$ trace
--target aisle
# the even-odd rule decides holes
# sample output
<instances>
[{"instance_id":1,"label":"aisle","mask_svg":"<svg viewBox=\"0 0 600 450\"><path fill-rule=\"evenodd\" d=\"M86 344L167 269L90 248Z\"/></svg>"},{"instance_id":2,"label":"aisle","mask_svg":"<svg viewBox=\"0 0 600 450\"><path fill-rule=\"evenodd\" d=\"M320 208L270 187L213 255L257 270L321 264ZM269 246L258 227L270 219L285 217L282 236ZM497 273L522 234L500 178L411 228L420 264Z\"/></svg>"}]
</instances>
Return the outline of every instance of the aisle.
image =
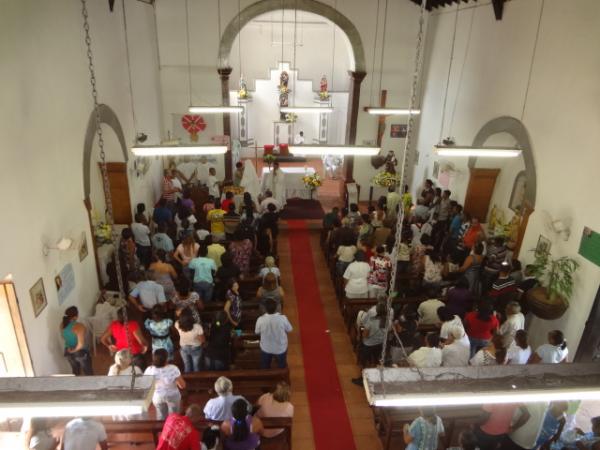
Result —
<instances>
[{"instance_id":1,"label":"aisle","mask_svg":"<svg viewBox=\"0 0 600 450\"><path fill-rule=\"evenodd\" d=\"M308 408L294 419L294 446L300 445L302 449L344 449L375 450L381 448L373 423L372 413L365 399L364 391L351 383L350 379L358 374L359 370L337 304L325 262L320 251L318 230L309 231L306 221L287 221L288 231L283 232L279 247L282 267L291 267L292 280L283 280L284 286L293 280L294 292L292 310L288 309L287 297L285 312L297 326L294 335L299 331L301 346L295 343L290 345L290 350L295 354L290 363L293 380L292 389L300 402L308 399ZM297 425L302 434L307 428L307 412L314 444L305 438L301 444L296 438ZM303 392L297 393L296 379L302 375Z\"/></svg>"}]
</instances>

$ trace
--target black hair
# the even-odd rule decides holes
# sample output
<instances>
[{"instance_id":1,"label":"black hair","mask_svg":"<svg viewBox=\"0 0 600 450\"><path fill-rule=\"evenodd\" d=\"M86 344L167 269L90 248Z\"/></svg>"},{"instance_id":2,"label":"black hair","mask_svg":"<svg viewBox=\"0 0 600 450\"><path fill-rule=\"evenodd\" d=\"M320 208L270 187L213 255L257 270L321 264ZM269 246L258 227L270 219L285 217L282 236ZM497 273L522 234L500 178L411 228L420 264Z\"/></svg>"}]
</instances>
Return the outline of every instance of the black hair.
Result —
<instances>
[{"instance_id":1,"label":"black hair","mask_svg":"<svg viewBox=\"0 0 600 450\"><path fill-rule=\"evenodd\" d=\"M211 449L215 447L220 436L220 431L209 427L204 430L201 442L205 445L207 449Z\"/></svg>"},{"instance_id":2,"label":"black hair","mask_svg":"<svg viewBox=\"0 0 600 450\"><path fill-rule=\"evenodd\" d=\"M528 335L526 331L524 330L518 330L515 334L514 340L515 340L516 345L525 350L528 348Z\"/></svg>"},{"instance_id":3,"label":"black hair","mask_svg":"<svg viewBox=\"0 0 600 450\"><path fill-rule=\"evenodd\" d=\"M376 247L376 253L381 254L379 253L384 253L385 251L385 246L381 245L380 245Z\"/></svg>"},{"instance_id":4,"label":"black hair","mask_svg":"<svg viewBox=\"0 0 600 450\"><path fill-rule=\"evenodd\" d=\"M435 189L436 195L441 196L442 190L442 189L438 187L436 188Z\"/></svg>"},{"instance_id":5,"label":"black hair","mask_svg":"<svg viewBox=\"0 0 600 450\"><path fill-rule=\"evenodd\" d=\"M277 208L274 203L269 203L267 206L267 210L270 212L276 212Z\"/></svg>"},{"instance_id":6,"label":"black hair","mask_svg":"<svg viewBox=\"0 0 600 450\"><path fill-rule=\"evenodd\" d=\"M486 322L490 321L493 313L493 309L491 305L487 302L482 302L479 306L478 311L477 318L482 321Z\"/></svg>"},{"instance_id":7,"label":"black hair","mask_svg":"<svg viewBox=\"0 0 600 450\"><path fill-rule=\"evenodd\" d=\"M158 233L165 233L167 229L167 227L165 223L163 222L159 222L157 228Z\"/></svg>"},{"instance_id":8,"label":"black hair","mask_svg":"<svg viewBox=\"0 0 600 450\"><path fill-rule=\"evenodd\" d=\"M166 260L166 252L162 249L158 249L157 251L156 249L155 255L158 261L165 262Z\"/></svg>"},{"instance_id":9,"label":"black hair","mask_svg":"<svg viewBox=\"0 0 600 450\"><path fill-rule=\"evenodd\" d=\"M235 212L236 208L235 203L230 203L228 206L228 211L231 212Z\"/></svg>"},{"instance_id":10,"label":"black hair","mask_svg":"<svg viewBox=\"0 0 600 450\"><path fill-rule=\"evenodd\" d=\"M341 210L341 215L344 217L348 215L349 211L350 210L346 207L343 207Z\"/></svg>"},{"instance_id":11,"label":"black hair","mask_svg":"<svg viewBox=\"0 0 600 450\"><path fill-rule=\"evenodd\" d=\"M429 245L431 241L429 234L423 234L420 239L422 245Z\"/></svg>"},{"instance_id":12,"label":"black hair","mask_svg":"<svg viewBox=\"0 0 600 450\"><path fill-rule=\"evenodd\" d=\"M474 249L474 253L477 255L482 255L483 253L484 248L483 244L479 242L480 243L475 244Z\"/></svg>"},{"instance_id":13,"label":"black hair","mask_svg":"<svg viewBox=\"0 0 600 450\"><path fill-rule=\"evenodd\" d=\"M355 261L360 262L366 262L366 254L362 251L357 251L355 255Z\"/></svg>"},{"instance_id":14,"label":"black hair","mask_svg":"<svg viewBox=\"0 0 600 450\"><path fill-rule=\"evenodd\" d=\"M131 239L133 236L132 230L128 227L126 228L124 228L121 233L121 238L125 240Z\"/></svg>"},{"instance_id":15,"label":"black hair","mask_svg":"<svg viewBox=\"0 0 600 450\"><path fill-rule=\"evenodd\" d=\"M238 442L246 440L250 432L246 419L248 412L248 406L245 400L240 398L233 403L231 409L232 416L234 420L232 428L232 440Z\"/></svg>"},{"instance_id":16,"label":"black hair","mask_svg":"<svg viewBox=\"0 0 600 450\"><path fill-rule=\"evenodd\" d=\"M470 285L468 279L463 276L464 277L459 278L455 285L456 288L467 289L469 289Z\"/></svg>"},{"instance_id":17,"label":"black hair","mask_svg":"<svg viewBox=\"0 0 600 450\"><path fill-rule=\"evenodd\" d=\"M513 259L512 262L512 270L515 271L521 271L522 267L521 261L517 259Z\"/></svg>"},{"instance_id":18,"label":"black hair","mask_svg":"<svg viewBox=\"0 0 600 450\"><path fill-rule=\"evenodd\" d=\"M189 307L185 307L182 311L178 321L179 323L179 327L181 331L188 332L192 330L195 324L195 320L192 311Z\"/></svg>"},{"instance_id":19,"label":"black hair","mask_svg":"<svg viewBox=\"0 0 600 450\"><path fill-rule=\"evenodd\" d=\"M230 290L232 289L235 283L237 283L237 280L234 278L229 278L227 281L227 289Z\"/></svg>"},{"instance_id":20,"label":"black hair","mask_svg":"<svg viewBox=\"0 0 600 450\"><path fill-rule=\"evenodd\" d=\"M449 198L451 195L451 191L449 190L445 190L443 191L445 195L446 194L447 194Z\"/></svg>"},{"instance_id":21,"label":"black hair","mask_svg":"<svg viewBox=\"0 0 600 450\"><path fill-rule=\"evenodd\" d=\"M176 289L178 294L183 296L187 296L190 293L191 289L191 282L187 277L183 276L178 278L176 285Z\"/></svg>"},{"instance_id":22,"label":"black hair","mask_svg":"<svg viewBox=\"0 0 600 450\"><path fill-rule=\"evenodd\" d=\"M333 227L337 228L341 227L341 221L337 216L332 222Z\"/></svg>"},{"instance_id":23,"label":"black hair","mask_svg":"<svg viewBox=\"0 0 600 450\"><path fill-rule=\"evenodd\" d=\"M62 328L64 329L71 322L73 318L77 317L79 313L77 307L73 306L66 308L64 315L62 319Z\"/></svg>"},{"instance_id":24,"label":"black hair","mask_svg":"<svg viewBox=\"0 0 600 450\"><path fill-rule=\"evenodd\" d=\"M206 257L208 253L208 249L206 244L204 245L200 245L200 246L198 250L198 256L201 257Z\"/></svg>"},{"instance_id":25,"label":"black hair","mask_svg":"<svg viewBox=\"0 0 600 450\"><path fill-rule=\"evenodd\" d=\"M159 200L158 205L160 207L166 207L167 203L167 199L163 197Z\"/></svg>"},{"instance_id":26,"label":"black hair","mask_svg":"<svg viewBox=\"0 0 600 450\"><path fill-rule=\"evenodd\" d=\"M151 311L151 314L152 320L156 321L160 321L164 319L165 318L163 310L161 304L156 304L158 305L154 305Z\"/></svg>"},{"instance_id":27,"label":"black hair","mask_svg":"<svg viewBox=\"0 0 600 450\"><path fill-rule=\"evenodd\" d=\"M166 349L161 348L154 350L152 357L152 364L156 367L160 368L166 366L168 358L168 353Z\"/></svg>"},{"instance_id":28,"label":"black hair","mask_svg":"<svg viewBox=\"0 0 600 450\"><path fill-rule=\"evenodd\" d=\"M428 250L426 253L430 259L433 263L437 263L441 262L441 258L439 253L434 250Z\"/></svg>"},{"instance_id":29,"label":"black hair","mask_svg":"<svg viewBox=\"0 0 600 450\"><path fill-rule=\"evenodd\" d=\"M463 450L476 450L478 447L478 441L473 431L469 430L465 430L460 433L459 438L459 444Z\"/></svg>"},{"instance_id":30,"label":"black hair","mask_svg":"<svg viewBox=\"0 0 600 450\"><path fill-rule=\"evenodd\" d=\"M370 223L371 221L371 216L370 218L369 214L364 213L360 215L362 216L361 217L362 221L366 223Z\"/></svg>"},{"instance_id":31,"label":"black hair","mask_svg":"<svg viewBox=\"0 0 600 450\"><path fill-rule=\"evenodd\" d=\"M504 243L504 238L501 236L496 236L494 239L494 245L498 246L502 246Z\"/></svg>"},{"instance_id":32,"label":"black hair","mask_svg":"<svg viewBox=\"0 0 600 450\"><path fill-rule=\"evenodd\" d=\"M235 168L241 168L243 166L242 162L238 161L235 166L237 167Z\"/></svg>"},{"instance_id":33,"label":"black hair","mask_svg":"<svg viewBox=\"0 0 600 450\"><path fill-rule=\"evenodd\" d=\"M225 195L226 199L230 199L234 197L234 196L233 192L229 191L225 193Z\"/></svg>"},{"instance_id":34,"label":"black hair","mask_svg":"<svg viewBox=\"0 0 600 450\"><path fill-rule=\"evenodd\" d=\"M117 320L122 324L124 324L125 315L126 311L124 306L117 311Z\"/></svg>"},{"instance_id":35,"label":"black hair","mask_svg":"<svg viewBox=\"0 0 600 450\"><path fill-rule=\"evenodd\" d=\"M426 340L426 341L429 346L433 348L439 346L440 339L439 334L434 332L427 333Z\"/></svg>"},{"instance_id":36,"label":"black hair","mask_svg":"<svg viewBox=\"0 0 600 450\"><path fill-rule=\"evenodd\" d=\"M272 298L267 298L265 301L265 308L267 313L270 314L275 314L277 310L277 305L276 301Z\"/></svg>"},{"instance_id":37,"label":"black hair","mask_svg":"<svg viewBox=\"0 0 600 450\"><path fill-rule=\"evenodd\" d=\"M567 341L565 340L563 332L559 330L553 330L549 332L549 338L550 338L552 342L550 342L552 345L559 346L561 350L565 350L567 346Z\"/></svg>"},{"instance_id":38,"label":"black hair","mask_svg":"<svg viewBox=\"0 0 600 450\"><path fill-rule=\"evenodd\" d=\"M145 212L146 208L144 203L138 203L136 206L136 214L142 214Z\"/></svg>"},{"instance_id":39,"label":"black hair","mask_svg":"<svg viewBox=\"0 0 600 450\"><path fill-rule=\"evenodd\" d=\"M216 198L215 197L214 203L215 209L220 209L221 207L221 203L220 199Z\"/></svg>"},{"instance_id":40,"label":"black hair","mask_svg":"<svg viewBox=\"0 0 600 450\"><path fill-rule=\"evenodd\" d=\"M450 309L445 306L440 306L437 310L437 314L439 318L442 322L445 322L453 320L454 316Z\"/></svg>"},{"instance_id":41,"label":"black hair","mask_svg":"<svg viewBox=\"0 0 600 450\"><path fill-rule=\"evenodd\" d=\"M350 203L350 211L354 212L358 212L359 210L359 208L357 204L356 203L352 203L351 205Z\"/></svg>"}]
</instances>

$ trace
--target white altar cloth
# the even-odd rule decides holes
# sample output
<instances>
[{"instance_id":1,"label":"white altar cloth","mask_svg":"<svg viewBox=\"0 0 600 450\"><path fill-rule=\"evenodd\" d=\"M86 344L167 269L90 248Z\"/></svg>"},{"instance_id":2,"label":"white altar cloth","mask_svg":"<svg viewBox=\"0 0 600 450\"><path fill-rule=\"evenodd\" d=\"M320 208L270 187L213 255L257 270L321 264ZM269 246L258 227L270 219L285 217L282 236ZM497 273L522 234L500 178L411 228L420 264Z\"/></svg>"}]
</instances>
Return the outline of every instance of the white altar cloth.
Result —
<instances>
[{"instance_id":1,"label":"white altar cloth","mask_svg":"<svg viewBox=\"0 0 600 450\"><path fill-rule=\"evenodd\" d=\"M302 177L306 174L313 174L317 171L312 167L280 167L285 176L286 199L295 198L310 199L310 191L307 189L302 181ZM261 179L261 191L264 192L267 188L266 184L268 177L266 176L271 170L267 167L263 167ZM313 194L313 199L315 196L316 190Z\"/></svg>"}]
</instances>

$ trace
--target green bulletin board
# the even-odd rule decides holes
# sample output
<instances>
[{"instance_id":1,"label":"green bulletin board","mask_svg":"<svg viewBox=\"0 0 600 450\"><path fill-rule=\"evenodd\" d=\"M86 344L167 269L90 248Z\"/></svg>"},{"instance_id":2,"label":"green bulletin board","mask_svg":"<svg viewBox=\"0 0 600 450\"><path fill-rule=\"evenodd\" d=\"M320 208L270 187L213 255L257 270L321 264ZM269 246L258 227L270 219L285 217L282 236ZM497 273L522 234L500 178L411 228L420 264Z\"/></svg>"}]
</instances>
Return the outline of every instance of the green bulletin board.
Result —
<instances>
[{"instance_id":1,"label":"green bulletin board","mask_svg":"<svg viewBox=\"0 0 600 450\"><path fill-rule=\"evenodd\" d=\"M578 253L596 265L600 266L600 234L593 231L589 228L585 226L583 233Z\"/></svg>"}]
</instances>

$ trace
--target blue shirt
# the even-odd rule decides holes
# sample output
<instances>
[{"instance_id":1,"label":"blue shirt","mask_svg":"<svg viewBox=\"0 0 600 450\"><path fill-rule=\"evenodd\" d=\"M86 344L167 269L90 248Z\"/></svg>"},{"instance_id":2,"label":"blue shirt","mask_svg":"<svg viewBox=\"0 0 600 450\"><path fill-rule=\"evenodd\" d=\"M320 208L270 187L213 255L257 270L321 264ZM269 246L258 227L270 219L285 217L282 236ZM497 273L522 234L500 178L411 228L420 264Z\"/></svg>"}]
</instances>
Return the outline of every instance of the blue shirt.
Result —
<instances>
[{"instance_id":1,"label":"blue shirt","mask_svg":"<svg viewBox=\"0 0 600 450\"><path fill-rule=\"evenodd\" d=\"M457 239L459 236L459 234L462 222L461 216L460 214L453 217L451 223L450 227L450 231L451 237Z\"/></svg>"},{"instance_id":2,"label":"blue shirt","mask_svg":"<svg viewBox=\"0 0 600 450\"><path fill-rule=\"evenodd\" d=\"M153 220L158 224L163 223L167 223L172 221L172 212L166 207L156 207L153 213Z\"/></svg>"},{"instance_id":3,"label":"blue shirt","mask_svg":"<svg viewBox=\"0 0 600 450\"><path fill-rule=\"evenodd\" d=\"M216 272L217 268L215 263L213 259L205 257L199 257L191 260L187 268L194 270L194 277L193 282L196 283L200 282L204 282L213 283L213 271Z\"/></svg>"},{"instance_id":4,"label":"blue shirt","mask_svg":"<svg viewBox=\"0 0 600 450\"><path fill-rule=\"evenodd\" d=\"M536 442L536 448L543 445L551 439L556 433L561 423L564 419L564 414L562 414L557 418L548 410L545 414L541 429Z\"/></svg>"},{"instance_id":5,"label":"blue shirt","mask_svg":"<svg viewBox=\"0 0 600 450\"><path fill-rule=\"evenodd\" d=\"M145 309L150 309L158 304L165 303L166 301L164 290L163 286L151 280L146 280L138 283L130 293L131 296L139 299Z\"/></svg>"},{"instance_id":6,"label":"blue shirt","mask_svg":"<svg viewBox=\"0 0 600 450\"><path fill-rule=\"evenodd\" d=\"M170 252L174 250L174 245L171 238L165 233L156 233L152 238L152 243L153 247L157 250L162 250L166 252Z\"/></svg>"}]
</instances>

